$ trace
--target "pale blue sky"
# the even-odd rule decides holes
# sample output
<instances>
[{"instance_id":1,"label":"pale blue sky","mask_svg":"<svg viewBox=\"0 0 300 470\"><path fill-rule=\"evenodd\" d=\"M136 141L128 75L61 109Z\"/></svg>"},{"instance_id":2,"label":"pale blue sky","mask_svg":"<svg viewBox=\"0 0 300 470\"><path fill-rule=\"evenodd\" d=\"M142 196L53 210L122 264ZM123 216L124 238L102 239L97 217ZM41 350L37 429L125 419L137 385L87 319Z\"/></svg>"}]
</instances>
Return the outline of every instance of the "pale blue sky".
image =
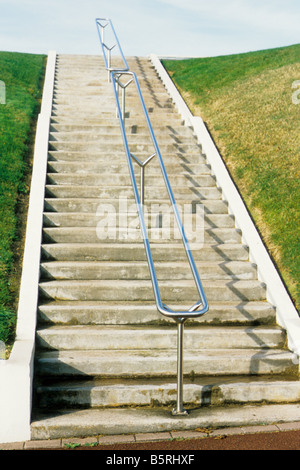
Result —
<instances>
[{"instance_id":1,"label":"pale blue sky","mask_svg":"<svg viewBox=\"0 0 300 470\"><path fill-rule=\"evenodd\" d=\"M95 23L95 17L111 18L120 40L125 56L136 55L146 56L153 52L159 55L182 56L212 56L279 47L299 43L300 39L300 0L83 0L0 0L0 50L39 53L46 53L50 50L55 50L59 53L98 54L100 50Z\"/></svg>"}]
</instances>

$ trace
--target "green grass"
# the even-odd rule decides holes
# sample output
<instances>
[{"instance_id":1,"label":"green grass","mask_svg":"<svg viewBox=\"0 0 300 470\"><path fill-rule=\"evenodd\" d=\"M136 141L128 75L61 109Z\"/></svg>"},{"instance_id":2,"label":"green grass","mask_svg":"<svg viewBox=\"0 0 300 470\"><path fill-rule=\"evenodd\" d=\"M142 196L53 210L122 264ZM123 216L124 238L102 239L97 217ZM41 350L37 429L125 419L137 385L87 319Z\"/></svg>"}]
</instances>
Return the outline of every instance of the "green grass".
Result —
<instances>
[{"instance_id":1,"label":"green grass","mask_svg":"<svg viewBox=\"0 0 300 470\"><path fill-rule=\"evenodd\" d=\"M0 52L0 80L5 83L5 103L0 105L0 340L9 346L14 340L19 285L16 278L21 264L22 248L20 244L23 206L20 211L20 202L29 191L28 179L30 175L31 162L35 123L40 104L42 83L45 64L45 56L19 53Z\"/></svg>"},{"instance_id":2,"label":"green grass","mask_svg":"<svg viewBox=\"0 0 300 470\"><path fill-rule=\"evenodd\" d=\"M296 105L292 103L293 82L300 79L300 44L294 46L235 55L164 62L166 68L194 114L203 118L261 234L268 249L280 271L282 277L298 310L300 305L300 244L299 237L300 215L300 104Z\"/></svg>"}]
</instances>

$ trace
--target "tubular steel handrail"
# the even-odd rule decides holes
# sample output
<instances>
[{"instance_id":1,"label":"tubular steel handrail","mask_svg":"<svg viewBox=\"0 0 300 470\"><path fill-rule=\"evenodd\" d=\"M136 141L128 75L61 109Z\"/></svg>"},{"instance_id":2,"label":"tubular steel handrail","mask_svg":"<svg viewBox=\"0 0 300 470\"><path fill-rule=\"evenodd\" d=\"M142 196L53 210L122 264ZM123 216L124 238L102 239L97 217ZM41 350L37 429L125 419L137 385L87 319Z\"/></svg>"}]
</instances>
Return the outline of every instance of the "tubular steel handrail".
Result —
<instances>
[{"instance_id":1,"label":"tubular steel handrail","mask_svg":"<svg viewBox=\"0 0 300 470\"><path fill-rule=\"evenodd\" d=\"M106 68L108 71L108 80L110 80L110 73L115 70L120 71L128 71L129 67L123 53L117 36L112 23L111 19L101 18L96 18L96 24L104 59ZM118 67L114 69L111 64L111 51L117 46L121 57L123 62L124 67L122 68ZM113 38L115 42L113 45L107 45L105 41L105 29L108 25L113 35Z\"/></svg>"},{"instance_id":2,"label":"tubular steel handrail","mask_svg":"<svg viewBox=\"0 0 300 470\"><path fill-rule=\"evenodd\" d=\"M183 407L183 330L184 322L189 318L193 318L201 316L208 311L208 303L203 288L188 242L167 174L165 167L154 133L144 101L138 80L135 73L127 70L118 70L108 67L108 62L104 58L106 67L110 74L117 106L117 114L119 118L122 137L135 198L146 255L150 272L151 278L157 309L162 315L173 318L176 322L178 327L177 334L177 408L173 410L173 415L186 415L187 411ZM153 260L146 226L144 218L144 200L145 196L144 187L145 167L155 156L158 159L161 171L179 230L196 286L200 297L198 301L187 310L173 310L163 303L161 297ZM134 81L138 95L151 139L155 151L143 162L130 151L125 126L125 91L128 85ZM132 160L138 163L141 169L141 197L139 193ZM119 94L119 89L120 85L122 89L122 105L120 105ZM124 86L120 80L121 76L126 76L127 81ZM121 53L121 57L124 58L118 39L117 43ZM105 50L102 43L103 54L105 55ZM99 35L101 42L103 37ZM123 64L127 64L125 58ZM107 20L112 25L111 21Z\"/></svg>"}]
</instances>

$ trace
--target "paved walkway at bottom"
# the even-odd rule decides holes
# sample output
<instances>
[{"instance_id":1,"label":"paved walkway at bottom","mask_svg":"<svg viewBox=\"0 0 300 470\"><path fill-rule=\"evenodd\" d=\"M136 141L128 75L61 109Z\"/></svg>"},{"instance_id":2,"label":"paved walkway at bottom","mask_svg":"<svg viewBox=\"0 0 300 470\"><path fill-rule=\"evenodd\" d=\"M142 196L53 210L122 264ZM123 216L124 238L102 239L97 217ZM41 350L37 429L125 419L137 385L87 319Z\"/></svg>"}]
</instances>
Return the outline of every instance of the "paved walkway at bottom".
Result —
<instances>
[{"instance_id":1,"label":"paved walkway at bottom","mask_svg":"<svg viewBox=\"0 0 300 470\"><path fill-rule=\"evenodd\" d=\"M242 444L250 441L249 437L255 435L259 438L252 444L253 450L263 450L263 446L269 447L266 439L261 439L261 436L268 437L276 436L276 440L279 444L274 446L282 450L287 449L300 450L300 421L289 423L280 423L263 426L253 426L210 429L198 428L192 431L178 431L119 435L99 436L94 436L82 438L75 438L48 440L37 440L13 443L0 444L0 450L68 450L72 449L83 450L93 449L94 450L128 450L165 449L193 449L210 448L215 449L217 448L226 450L226 442L228 442L228 449L233 449L232 445L237 450L248 447ZM230 437L239 436L238 441L230 443ZM216 445L216 441L223 440L222 445Z\"/></svg>"}]
</instances>

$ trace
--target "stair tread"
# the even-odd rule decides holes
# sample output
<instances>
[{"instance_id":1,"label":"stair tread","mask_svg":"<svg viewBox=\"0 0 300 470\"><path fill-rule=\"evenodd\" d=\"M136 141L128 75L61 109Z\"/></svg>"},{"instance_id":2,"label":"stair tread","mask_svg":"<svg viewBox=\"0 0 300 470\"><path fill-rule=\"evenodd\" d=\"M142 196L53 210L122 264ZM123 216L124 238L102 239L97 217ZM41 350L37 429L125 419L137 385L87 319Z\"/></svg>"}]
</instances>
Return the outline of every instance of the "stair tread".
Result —
<instances>
[{"instance_id":1,"label":"stair tread","mask_svg":"<svg viewBox=\"0 0 300 470\"><path fill-rule=\"evenodd\" d=\"M152 358L161 359L162 362L166 362L166 358L177 360L177 348L168 350L164 349L148 350L150 349L113 350L84 350L86 349L68 351L64 350L56 351L38 351L37 356L38 359L49 359L55 362L66 360L83 362L94 359L101 360L105 363L112 361L121 361L125 362L130 358L145 361ZM185 351L185 360L198 361L202 358L204 360L212 360L216 362L226 361L231 357L236 359L243 357L263 360L280 358L293 359L295 355L290 351L283 349L272 349L242 348L231 349L221 348L213 349L195 349L191 351Z\"/></svg>"},{"instance_id":2,"label":"stair tread","mask_svg":"<svg viewBox=\"0 0 300 470\"><path fill-rule=\"evenodd\" d=\"M119 226L115 214L112 219L108 219L108 214L104 210L104 219L99 215L98 225L94 226L49 226L43 228L44 242L69 243L67 242L82 243L95 243L100 242L108 244L113 244L120 241L124 244L131 244L135 241L138 243L143 241L142 233L139 227L139 219L137 217L130 218L125 214L132 226ZM203 223L200 218L195 220L195 224L197 224L198 232L193 227L192 221L187 220L184 225L185 231L192 250L196 251L203 248L204 243L213 246L238 244L241 240L241 234L240 230L232 227L213 228L203 227ZM165 227L155 227L156 222L150 221L149 226L147 230L150 243L157 244L164 240L167 243L180 244L179 231L175 221L171 220L170 225Z\"/></svg>"},{"instance_id":3,"label":"stair tread","mask_svg":"<svg viewBox=\"0 0 300 470\"><path fill-rule=\"evenodd\" d=\"M132 261L53 261L41 263L41 280L54 279L60 280L64 279L69 280L123 279L150 279L148 263L145 261ZM200 273L202 279L256 279L257 275L256 266L248 261L231 261L219 263L205 262L196 262L195 263ZM155 267L158 280L169 279L192 279L193 274L189 265L187 261L179 261L167 262L159 261L155 263Z\"/></svg>"},{"instance_id":4,"label":"stair tread","mask_svg":"<svg viewBox=\"0 0 300 470\"><path fill-rule=\"evenodd\" d=\"M102 268L111 266L117 268L128 268L133 266L136 267L147 267L148 263L145 261L136 260L128 261L87 261L83 260L81 261L42 261L41 266L45 268L58 267L56 268L63 267L70 268L74 267L89 268L89 267ZM214 262L197 262L199 268L203 268L203 271L207 266L208 268L222 266L226 271L226 267L234 269L235 267L254 268L257 266L249 261L234 261L230 260L218 263ZM179 261L157 261L155 265L159 268L167 267L165 268L179 267L183 269L190 269L189 265L186 262L177 260Z\"/></svg>"},{"instance_id":5,"label":"stair tread","mask_svg":"<svg viewBox=\"0 0 300 470\"><path fill-rule=\"evenodd\" d=\"M273 424L275 416L278 422L290 422L299 420L300 405L296 404L277 405L253 405L245 406L242 410L238 407L231 407L224 412L224 407L220 406L214 409L201 408L197 410L191 411L187 421L181 417L171 416L170 411L163 409L141 409L137 408L127 409L118 408L114 409L63 410L46 412L34 415L32 426L32 439L44 439L66 437L80 437L84 435L93 436L115 434L143 433L150 432L158 432L178 430L193 430L200 427L209 428L258 425L262 423Z\"/></svg>"},{"instance_id":6,"label":"stair tread","mask_svg":"<svg viewBox=\"0 0 300 470\"><path fill-rule=\"evenodd\" d=\"M44 222L44 227L75 227L79 225L87 227L96 225L99 221L99 216L93 212L63 212L43 212ZM207 214L201 218L201 222L205 229L229 228L236 229L235 224L235 218L227 214ZM129 207L126 216L126 222L127 220L127 216L133 217L133 216L137 217L137 212L131 212ZM120 225L120 217L125 214L121 212L112 214L117 217ZM151 209L152 216L157 216L160 212L157 210ZM192 220L196 217L194 214Z\"/></svg>"},{"instance_id":7,"label":"stair tread","mask_svg":"<svg viewBox=\"0 0 300 470\"><path fill-rule=\"evenodd\" d=\"M237 243L219 243L213 244L203 243L201 250L204 252L211 251L217 254L227 252L229 253L234 250L243 251L246 255L248 252L248 246ZM74 252L83 250L83 243L68 241L70 242L50 243L43 243L42 247L44 251L48 250L53 252L60 250L65 250L68 248ZM137 250L139 247L143 249L143 243L141 239L127 241L113 240L110 240L110 249L133 250ZM96 253L107 249L107 243L100 240L98 243L85 243L84 245L86 252L86 259L90 259L89 257L92 252ZM154 252L168 248L171 253L173 250L178 248L178 243L169 241L157 240L150 249ZM200 253L195 252L193 256L197 257ZM228 259L223 256L220 256L224 261Z\"/></svg>"},{"instance_id":8,"label":"stair tread","mask_svg":"<svg viewBox=\"0 0 300 470\"><path fill-rule=\"evenodd\" d=\"M134 379L125 377L120 380L112 378L83 378L75 378L71 380L61 381L54 378L42 378L39 383L38 387L48 389L58 390L62 389L66 391L78 388L80 389L88 388L111 389L112 387L117 389L141 387L146 388L161 388L162 386L176 388L177 383L176 378L169 377L167 381L162 378L152 378L151 381L142 377L138 377ZM195 377L191 378L185 377L185 386L193 387L197 388L210 386L221 387L237 387L242 386L247 387L251 387L255 385L259 387L268 386L275 388L282 384L290 384L300 391L300 381L294 376L274 376L270 375L262 376L243 376L228 375L216 377L208 376Z\"/></svg>"},{"instance_id":9,"label":"stair tread","mask_svg":"<svg viewBox=\"0 0 300 470\"><path fill-rule=\"evenodd\" d=\"M37 377L78 377L83 376L98 377L163 377L176 376L177 366L177 349L134 350L122 349L120 350L80 350L38 351L36 355L36 371ZM279 349L248 348L238 349L218 349L184 350L184 375L200 376L249 375L262 375L297 374L298 366L295 362L295 357L290 351Z\"/></svg>"},{"instance_id":10,"label":"stair tread","mask_svg":"<svg viewBox=\"0 0 300 470\"><path fill-rule=\"evenodd\" d=\"M105 309L109 306L123 308L156 308L152 301L148 301L122 302L122 304L116 301L111 301L107 302L103 301L89 301L83 300L75 301L69 301L58 301L50 302L46 304L40 304L40 306L46 309L59 308L88 308ZM268 308L275 309L268 302L264 301L233 302L232 302L229 301L225 303L223 302L214 302L210 303L210 310L219 308L223 308L223 306L230 308L241 308L241 309L246 307L258 309ZM177 305L179 308L180 304Z\"/></svg>"},{"instance_id":11,"label":"stair tread","mask_svg":"<svg viewBox=\"0 0 300 470\"><path fill-rule=\"evenodd\" d=\"M53 408L58 406L65 407L72 407L76 404L81 407L96 408L139 405L150 406L154 404L162 406L166 406L176 402L176 391L177 386L175 378L169 377L167 381L157 378L147 379L143 378L129 379L107 379L87 378L59 381L41 378L36 388L40 408ZM234 405L239 399L243 404L258 403L285 403L288 398L291 404L299 401L300 393L300 382L292 377L275 377L267 376L259 377L231 376L223 377L197 377L193 379L185 378L185 405L191 404L201 406Z\"/></svg>"},{"instance_id":12,"label":"stair tread","mask_svg":"<svg viewBox=\"0 0 300 470\"><path fill-rule=\"evenodd\" d=\"M44 281L40 282L40 285L52 285L56 284L61 285L81 285L89 285L92 281L96 285L115 285L116 281L112 282L111 280L53 280L51 281ZM206 280L205 282L208 287L209 285L214 286L239 285L242 286L257 286L257 285L265 287L265 283L259 280L253 280L249 281L241 280L235 280L231 281L225 280ZM148 280L142 280L136 281L135 279L123 280L122 279L117 282L121 285L127 286L134 285L149 286ZM173 280L162 280L160 285L164 286L173 285ZM190 286L193 281L187 280L182 280L182 285Z\"/></svg>"},{"instance_id":13,"label":"stair tread","mask_svg":"<svg viewBox=\"0 0 300 470\"><path fill-rule=\"evenodd\" d=\"M136 259L145 260L146 256L142 240L136 239L134 243L126 241L123 243L118 240L111 240L109 245L110 249L108 254L107 247L107 241L100 241L97 243L74 243L74 240L62 243L45 243L45 239L42 248L42 255L44 260L103 260L129 260ZM193 251L194 260L211 260L215 261L236 260L249 260L249 251L247 245L226 243L220 244L205 244L204 242L200 250ZM167 239L163 244L161 239L157 243L153 243L151 247L152 254L154 261L161 259L182 259L186 260L186 255L182 250L178 250L179 243L170 243Z\"/></svg>"},{"instance_id":14,"label":"stair tread","mask_svg":"<svg viewBox=\"0 0 300 470\"><path fill-rule=\"evenodd\" d=\"M41 350L66 350L70 351L79 350L138 350L142 349L155 350L159 349L168 350L177 349L177 331L175 323L167 327L155 326L126 326L94 325L51 326L47 328L37 328L37 347ZM283 348L286 337L285 333L281 328L274 326L231 327L205 326L192 327L186 326L185 331L185 353L190 350L196 351L200 348L205 349L250 349L278 349Z\"/></svg>"},{"instance_id":15,"label":"stair tread","mask_svg":"<svg viewBox=\"0 0 300 470\"><path fill-rule=\"evenodd\" d=\"M159 313L154 302L131 302L79 301L61 301L57 300L44 304L40 302L38 314L39 322L40 326L51 324L69 324L106 325L133 325L140 324L144 325L153 324L169 324L175 322ZM276 320L275 311L272 305L265 301L239 302L227 302L210 303L208 314L198 318L188 320L187 324L230 325L274 325ZM178 310L187 306L178 304L173 307Z\"/></svg>"},{"instance_id":16,"label":"stair tread","mask_svg":"<svg viewBox=\"0 0 300 470\"><path fill-rule=\"evenodd\" d=\"M88 334L94 335L109 334L113 331L116 336L127 334L130 330L136 334L142 334L146 332L150 334L155 334L159 335L172 334L177 331L175 321L173 326L168 328L154 325L146 326L135 325L130 327L123 325L121 325L116 328L111 325L78 325L78 324L69 326L59 325L52 325L45 328L41 326L37 327L37 332L51 335L52 334L68 334L72 335L81 334L83 335ZM234 334L238 334L246 332L271 332L273 331L282 333L283 331L281 327L277 325L265 326L260 326L246 327L235 325L237 326L218 327L220 326L210 326L192 327L186 326L184 331L188 334L199 335L207 335L216 334L224 331L225 335L231 332Z\"/></svg>"}]
</instances>

